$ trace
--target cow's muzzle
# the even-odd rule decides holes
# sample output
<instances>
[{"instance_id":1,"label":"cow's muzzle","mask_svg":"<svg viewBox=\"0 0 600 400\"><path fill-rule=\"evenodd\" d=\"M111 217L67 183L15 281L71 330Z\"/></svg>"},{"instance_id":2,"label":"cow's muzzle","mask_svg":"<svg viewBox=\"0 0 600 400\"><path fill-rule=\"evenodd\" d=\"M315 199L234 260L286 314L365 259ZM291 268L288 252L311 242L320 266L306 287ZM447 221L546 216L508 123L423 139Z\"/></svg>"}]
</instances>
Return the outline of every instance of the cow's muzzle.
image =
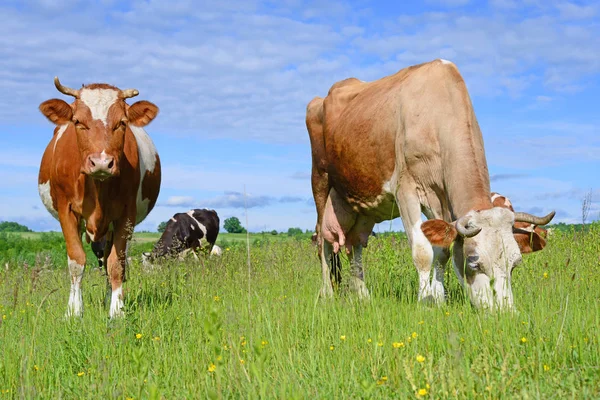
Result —
<instances>
[{"instance_id":1,"label":"cow's muzzle","mask_svg":"<svg viewBox=\"0 0 600 400\"><path fill-rule=\"evenodd\" d=\"M111 177L116 175L116 166L115 157L108 155L104 152L92 154L87 158L86 173L90 176L96 179L103 180Z\"/></svg>"}]
</instances>

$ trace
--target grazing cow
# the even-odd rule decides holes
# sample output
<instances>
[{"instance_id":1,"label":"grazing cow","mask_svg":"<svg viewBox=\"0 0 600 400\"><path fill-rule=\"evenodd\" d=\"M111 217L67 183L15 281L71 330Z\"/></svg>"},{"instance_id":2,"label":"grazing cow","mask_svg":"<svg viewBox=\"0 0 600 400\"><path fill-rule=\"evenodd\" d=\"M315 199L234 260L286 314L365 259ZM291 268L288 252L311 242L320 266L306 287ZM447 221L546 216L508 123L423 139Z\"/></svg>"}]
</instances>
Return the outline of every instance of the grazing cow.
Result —
<instances>
[{"instance_id":1,"label":"grazing cow","mask_svg":"<svg viewBox=\"0 0 600 400\"><path fill-rule=\"evenodd\" d=\"M531 223L516 221L513 226L513 233L516 240L522 253L528 253L542 250L546 245L546 240L548 236L548 230ZM505 196L495 192L491 192L491 200L494 207L502 207L507 208L514 212L514 209L510 200Z\"/></svg>"},{"instance_id":2,"label":"grazing cow","mask_svg":"<svg viewBox=\"0 0 600 400\"><path fill-rule=\"evenodd\" d=\"M172 256L177 256L189 250L194 252L198 249L204 250L209 253L219 255L221 254L221 249L215 244L219 231L220 220L215 210L204 209L195 209L182 213L177 213L168 221L165 230L151 252L143 253L143 260L146 265L157 259Z\"/></svg>"},{"instance_id":3,"label":"grazing cow","mask_svg":"<svg viewBox=\"0 0 600 400\"><path fill-rule=\"evenodd\" d=\"M320 251L323 283L320 294L327 297L333 294L332 278L336 276L334 255L344 246L351 262L352 277L349 286L362 297L370 296L363 279L362 250L375 223L401 216L411 248L413 261L419 275L419 299L444 300L443 271L453 245L453 260L456 274L476 306L512 308L511 270L521 261L521 254L511 228L516 220L544 226L553 218L553 212L543 218L493 206L490 200L489 174L481 134L464 80L453 63L443 60L434 61L406 68L394 74L372 82L364 82L352 77L334 84L325 98L315 98L307 106L306 122L312 149L312 189L317 211L317 240ZM434 279L430 279L432 264L435 268ZM421 219L422 212L429 220L424 223Z\"/></svg>"},{"instance_id":4,"label":"grazing cow","mask_svg":"<svg viewBox=\"0 0 600 400\"><path fill-rule=\"evenodd\" d=\"M60 222L66 245L71 282L71 287L67 315L81 315L83 311L81 283L86 261L82 243L82 233L84 228L96 254L104 241L103 261L107 274L111 299L109 312L110 318L122 315L123 299L122 284L125 278L126 256L126 247L135 225L139 224L153 208L159 194L161 177L160 161L154 144L143 128L154 119L158 112L158 107L147 101L139 101L131 105L124 101L139 94L135 89L122 90L107 84L89 84L77 90L63 86L55 77L55 86L62 93L76 98L71 105L60 99L47 100L39 106L41 112L52 122L57 125L53 136L42 157L39 175L39 193L45 207Z\"/></svg>"}]
</instances>

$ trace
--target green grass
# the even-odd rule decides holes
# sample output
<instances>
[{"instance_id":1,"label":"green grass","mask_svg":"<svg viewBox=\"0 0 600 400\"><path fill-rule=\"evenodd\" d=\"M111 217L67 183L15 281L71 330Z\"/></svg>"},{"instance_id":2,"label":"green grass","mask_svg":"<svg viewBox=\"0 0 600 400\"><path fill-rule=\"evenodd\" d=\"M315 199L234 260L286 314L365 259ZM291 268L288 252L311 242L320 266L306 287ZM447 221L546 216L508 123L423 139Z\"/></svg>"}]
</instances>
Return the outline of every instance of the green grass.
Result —
<instances>
[{"instance_id":1,"label":"green grass","mask_svg":"<svg viewBox=\"0 0 600 400\"><path fill-rule=\"evenodd\" d=\"M361 302L344 289L331 301L319 301L320 269L316 253L309 240L266 241L251 246L251 266L248 270L244 241L224 251L223 257L175 263L144 273L134 256L125 286L127 317L109 322L104 301L106 280L97 269L87 268L83 283L85 310L83 319L63 320L70 287L65 262L55 264L11 262L0 274L0 398L217 398L485 398L591 399L600 397L600 294L600 280L596 279L600 264L600 224L595 224L587 234L557 233L544 251L527 256L512 276L517 313L485 313L470 308L450 267L446 273L447 303L440 307L420 305L416 300L417 277L405 239L395 235L373 238L364 253L367 283L373 298ZM130 253L139 252L147 243L134 243Z\"/></svg>"}]
</instances>

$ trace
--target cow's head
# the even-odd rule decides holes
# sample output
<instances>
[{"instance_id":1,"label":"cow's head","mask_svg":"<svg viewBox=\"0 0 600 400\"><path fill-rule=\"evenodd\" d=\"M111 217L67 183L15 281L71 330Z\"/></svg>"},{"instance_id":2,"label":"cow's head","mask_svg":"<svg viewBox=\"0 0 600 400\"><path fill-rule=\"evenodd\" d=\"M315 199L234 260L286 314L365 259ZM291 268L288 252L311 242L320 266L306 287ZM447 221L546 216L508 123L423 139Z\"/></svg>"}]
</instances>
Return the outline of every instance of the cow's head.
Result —
<instances>
[{"instance_id":1,"label":"cow's head","mask_svg":"<svg viewBox=\"0 0 600 400\"><path fill-rule=\"evenodd\" d=\"M516 213L507 208L499 207L495 207L486 210L471 211L453 223L449 223L442 220L430 220L423 223L421 229L432 245L448 248L453 244L453 261L456 273L467 291L473 304L480 307L495 308L513 308L513 299L511 283L511 276L513 268L521 262L521 250L516 236L513 232L513 223L518 222L525 222L537 225L546 225L554 216L554 211L542 218L525 213Z\"/></svg>"},{"instance_id":2,"label":"cow's head","mask_svg":"<svg viewBox=\"0 0 600 400\"><path fill-rule=\"evenodd\" d=\"M119 175L120 171L120 163L124 152L125 134L129 124L140 127L146 125L154 119L158 112L158 107L147 101L138 101L130 106L124 100L136 96L140 93L134 89L121 90L115 87L105 84L93 84L85 86L78 90L63 86L55 76L54 82L57 88L61 93L75 97L75 101L71 105L60 99L47 100L40 105L40 110L49 120L57 125L73 124L76 132L79 151L81 159L81 172L100 180Z\"/></svg>"}]
</instances>

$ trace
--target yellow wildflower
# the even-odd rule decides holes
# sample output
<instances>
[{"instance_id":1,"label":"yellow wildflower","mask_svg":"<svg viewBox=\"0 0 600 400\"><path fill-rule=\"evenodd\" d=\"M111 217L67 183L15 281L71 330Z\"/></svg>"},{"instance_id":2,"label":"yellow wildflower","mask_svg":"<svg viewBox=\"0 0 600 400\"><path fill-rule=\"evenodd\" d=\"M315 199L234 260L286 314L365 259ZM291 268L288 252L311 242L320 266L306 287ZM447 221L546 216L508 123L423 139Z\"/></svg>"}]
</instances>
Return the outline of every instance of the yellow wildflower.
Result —
<instances>
[{"instance_id":1,"label":"yellow wildflower","mask_svg":"<svg viewBox=\"0 0 600 400\"><path fill-rule=\"evenodd\" d=\"M264 340L261 342L261 344L263 347L267 345L268 343L268 341Z\"/></svg>"},{"instance_id":2,"label":"yellow wildflower","mask_svg":"<svg viewBox=\"0 0 600 400\"><path fill-rule=\"evenodd\" d=\"M208 372L211 373L215 372L216 370L216 365L214 363L210 363L208 367Z\"/></svg>"},{"instance_id":3,"label":"yellow wildflower","mask_svg":"<svg viewBox=\"0 0 600 400\"><path fill-rule=\"evenodd\" d=\"M424 324L424 321L422 320L417 323L420 325Z\"/></svg>"},{"instance_id":4,"label":"yellow wildflower","mask_svg":"<svg viewBox=\"0 0 600 400\"><path fill-rule=\"evenodd\" d=\"M4 314L3 316L2 314L2 319L5 320L6 320L7 316Z\"/></svg>"},{"instance_id":5,"label":"yellow wildflower","mask_svg":"<svg viewBox=\"0 0 600 400\"><path fill-rule=\"evenodd\" d=\"M382 376L381 378L377 380L377 385L383 385L387 380L388 379L387 376Z\"/></svg>"},{"instance_id":6,"label":"yellow wildflower","mask_svg":"<svg viewBox=\"0 0 600 400\"><path fill-rule=\"evenodd\" d=\"M243 359L238 360L241 362L239 363L243 365L244 363L245 365L245 360Z\"/></svg>"},{"instance_id":7,"label":"yellow wildflower","mask_svg":"<svg viewBox=\"0 0 600 400\"><path fill-rule=\"evenodd\" d=\"M230 251L230 248L228 247L227 246L226 251Z\"/></svg>"},{"instance_id":8,"label":"yellow wildflower","mask_svg":"<svg viewBox=\"0 0 600 400\"><path fill-rule=\"evenodd\" d=\"M546 372L550 370L550 366L545 364L543 366L544 371L546 371Z\"/></svg>"},{"instance_id":9,"label":"yellow wildflower","mask_svg":"<svg viewBox=\"0 0 600 400\"><path fill-rule=\"evenodd\" d=\"M396 342L392 343L393 348L401 348L405 346L404 342Z\"/></svg>"},{"instance_id":10,"label":"yellow wildflower","mask_svg":"<svg viewBox=\"0 0 600 400\"><path fill-rule=\"evenodd\" d=\"M367 341L368 343L372 343L372 339L370 337Z\"/></svg>"},{"instance_id":11,"label":"yellow wildflower","mask_svg":"<svg viewBox=\"0 0 600 400\"><path fill-rule=\"evenodd\" d=\"M136 339L141 339L143 335L140 333L138 333L135 335Z\"/></svg>"},{"instance_id":12,"label":"yellow wildflower","mask_svg":"<svg viewBox=\"0 0 600 400\"><path fill-rule=\"evenodd\" d=\"M419 335L415 332L414 331L411 335L413 339L416 339L418 336Z\"/></svg>"},{"instance_id":13,"label":"yellow wildflower","mask_svg":"<svg viewBox=\"0 0 600 400\"><path fill-rule=\"evenodd\" d=\"M78 371L77 376L79 376L80 377L85 375L85 372L83 371L79 372Z\"/></svg>"},{"instance_id":14,"label":"yellow wildflower","mask_svg":"<svg viewBox=\"0 0 600 400\"><path fill-rule=\"evenodd\" d=\"M329 349L331 350L329 351L333 351L335 348L332 344Z\"/></svg>"},{"instance_id":15,"label":"yellow wildflower","mask_svg":"<svg viewBox=\"0 0 600 400\"><path fill-rule=\"evenodd\" d=\"M380 341L376 344L380 347L383 347L384 343Z\"/></svg>"},{"instance_id":16,"label":"yellow wildflower","mask_svg":"<svg viewBox=\"0 0 600 400\"><path fill-rule=\"evenodd\" d=\"M422 363L425 361L425 357L419 354L416 358L417 362Z\"/></svg>"},{"instance_id":17,"label":"yellow wildflower","mask_svg":"<svg viewBox=\"0 0 600 400\"><path fill-rule=\"evenodd\" d=\"M418 395L420 396L424 396L428 394L428 390L424 388L422 388L418 390Z\"/></svg>"},{"instance_id":18,"label":"yellow wildflower","mask_svg":"<svg viewBox=\"0 0 600 400\"><path fill-rule=\"evenodd\" d=\"M346 336L345 335L341 335L340 338L340 340L344 341L345 339L346 341Z\"/></svg>"},{"instance_id":19,"label":"yellow wildflower","mask_svg":"<svg viewBox=\"0 0 600 400\"><path fill-rule=\"evenodd\" d=\"M39 369L40 368L36 365L34 365L33 369L34 367L34 370L38 371Z\"/></svg>"},{"instance_id":20,"label":"yellow wildflower","mask_svg":"<svg viewBox=\"0 0 600 400\"><path fill-rule=\"evenodd\" d=\"M214 298L213 298L215 302L219 302L220 301L220 297L218 296L214 296Z\"/></svg>"},{"instance_id":21,"label":"yellow wildflower","mask_svg":"<svg viewBox=\"0 0 600 400\"><path fill-rule=\"evenodd\" d=\"M527 342L527 338L526 337L522 337L520 340L521 343L525 343Z\"/></svg>"},{"instance_id":22,"label":"yellow wildflower","mask_svg":"<svg viewBox=\"0 0 600 400\"><path fill-rule=\"evenodd\" d=\"M548 272L544 272L543 274L543 278L546 279L548 278Z\"/></svg>"},{"instance_id":23,"label":"yellow wildflower","mask_svg":"<svg viewBox=\"0 0 600 400\"><path fill-rule=\"evenodd\" d=\"M160 337L158 336L156 336L152 339L155 341L160 341Z\"/></svg>"}]
</instances>

